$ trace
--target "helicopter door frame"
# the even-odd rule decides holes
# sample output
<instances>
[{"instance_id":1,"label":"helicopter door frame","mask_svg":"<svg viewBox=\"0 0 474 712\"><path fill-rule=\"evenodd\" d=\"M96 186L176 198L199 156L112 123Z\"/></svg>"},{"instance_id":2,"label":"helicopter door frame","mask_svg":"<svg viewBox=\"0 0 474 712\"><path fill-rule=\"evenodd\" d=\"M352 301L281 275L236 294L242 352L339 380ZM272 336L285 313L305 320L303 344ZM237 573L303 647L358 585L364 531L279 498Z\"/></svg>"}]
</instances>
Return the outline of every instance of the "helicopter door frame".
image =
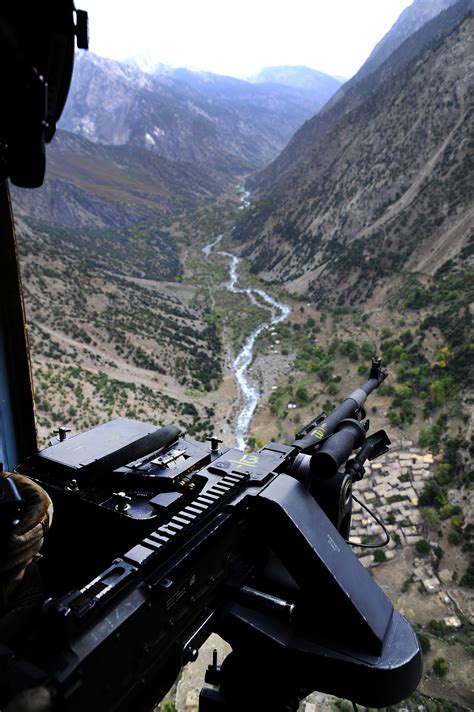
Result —
<instances>
[{"instance_id":1,"label":"helicopter door frame","mask_svg":"<svg viewBox=\"0 0 474 712\"><path fill-rule=\"evenodd\" d=\"M37 450L37 440L35 419L30 354L28 340L15 230L8 184L6 180L0 183L0 268L1 272L0 301L0 464L6 470L11 470L22 460Z\"/></svg>"}]
</instances>

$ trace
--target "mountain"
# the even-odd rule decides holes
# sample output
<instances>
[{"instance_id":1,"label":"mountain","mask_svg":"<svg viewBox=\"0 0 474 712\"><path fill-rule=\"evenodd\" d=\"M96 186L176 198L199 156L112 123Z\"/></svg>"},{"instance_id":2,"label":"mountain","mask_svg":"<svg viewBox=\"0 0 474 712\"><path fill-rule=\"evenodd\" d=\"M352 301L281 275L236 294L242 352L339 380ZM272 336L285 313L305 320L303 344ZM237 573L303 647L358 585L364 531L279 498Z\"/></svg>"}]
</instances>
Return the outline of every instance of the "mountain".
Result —
<instances>
[{"instance_id":1,"label":"mountain","mask_svg":"<svg viewBox=\"0 0 474 712\"><path fill-rule=\"evenodd\" d=\"M317 96L322 105L326 103L335 92L339 89L342 80L312 69L304 66L278 66L276 67L267 67L263 69L257 74L249 78L250 82L258 84L278 84L305 90L312 93L315 98Z\"/></svg>"},{"instance_id":2,"label":"mountain","mask_svg":"<svg viewBox=\"0 0 474 712\"><path fill-rule=\"evenodd\" d=\"M392 28L380 41L374 48L363 66L356 75L358 79L371 73L381 64L407 39L432 19L455 3L456 0L431 0L428 3L423 0L415 0L412 4L404 10Z\"/></svg>"},{"instance_id":3,"label":"mountain","mask_svg":"<svg viewBox=\"0 0 474 712\"><path fill-rule=\"evenodd\" d=\"M297 133L279 158L254 178L252 205L233 234L243 245L244 254L252 258L254 269L268 280L283 282L290 290L311 295L318 303L360 303L377 293L380 300L404 271L434 275L447 261L468 254L469 227L473 219L472 190L472 71L471 54L473 38L472 2L461 0L433 19L403 42L372 74L349 87L345 95L304 125Z\"/></svg>"},{"instance_id":4,"label":"mountain","mask_svg":"<svg viewBox=\"0 0 474 712\"><path fill-rule=\"evenodd\" d=\"M235 176L259 167L278 154L299 126L319 109L330 94L327 90L323 101L318 95L305 89L277 84L256 84L203 72L159 67L155 72L146 72L137 67L85 53L77 56L73 80L65 111L60 124L63 129L76 133L96 143L115 145L131 145L146 149L173 161L198 163L224 174ZM334 79L334 92L338 85Z\"/></svg>"},{"instance_id":5,"label":"mountain","mask_svg":"<svg viewBox=\"0 0 474 712\"><path fill-rule=\"evenodd\" d=\"M406 62L415 57L421 50L421 44L428 45L433 39L427 27L428 23L443 11L451 7L457 0L415 0L412 4L404 10L389 32L385 35L375 47L364 64L352 78L336 92L325 108L330 109L344 97L348 103L352 104L373 91L390 76L393 71L397 71L400 62ZM443 24L440 31L435 24L431 26L433 34L445 32L446 26ZM455 9L452 15L455 22L459 17L459 13ZM401 53L395 51L404 43ZM376 72L383 65L383 70ZM423 27L423 32L418 32Z\"/></svg>"},{"instance_id":6,"label":"mountain","mask_svg":"<svg viewBox=\"0 0 474 712\"><path fill-rule=\"evenodd\" d=\"M323 144L326 131L335 125L339 118L364 102L380 88L388 82L404 67L414 63L423 50L442 40L448 31L459 23L472 6L472 0L460 0L443 13L441 18L429 22L409 37L374 71L366 74L364 65L355 76L344 84L320 111L317 115L303 126L301 131L297 131L288 145L288 150L283 151L278 158L249 181L249 185L256 187L263 182L274 183L288 167L292 165L295 156L304 154L309 145ZM416 0L407 10L417 13L417 7L430 5L423 0ZM386 42L397 26L396 22L394 28L386 36Z\"/></svg>"},{"instance_id":7,"label":"mountain","mask_svg":"<svg viewBox=\"0 0 474 712\"><path fill-rule=\"evenodd\" d=\"M96 144L82 137L59 130L48 149L46 179L42 188L35 190L25 190L12 187L12 193L16 214L40 220L44 223L75 227L112 227L134 223L195 205L197 200L217 195L222 181L210 171L191 163L180 163L169 160L143 148L124 146L107 146Z\"/></svg>"}]
</instances>

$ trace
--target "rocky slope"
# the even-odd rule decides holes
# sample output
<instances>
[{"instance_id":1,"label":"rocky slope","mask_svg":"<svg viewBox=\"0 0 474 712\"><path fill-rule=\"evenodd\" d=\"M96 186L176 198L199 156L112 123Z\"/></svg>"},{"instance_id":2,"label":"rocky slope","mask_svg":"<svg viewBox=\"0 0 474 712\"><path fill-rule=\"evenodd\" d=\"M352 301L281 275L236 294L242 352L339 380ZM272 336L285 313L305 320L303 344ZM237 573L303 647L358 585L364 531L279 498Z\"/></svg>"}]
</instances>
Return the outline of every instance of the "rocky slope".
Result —
<instances>
[{"instance_id":1,"label":"rocky slope","mask_svg":"<svg viewBox=\"0 0 474 712\"><path fill-rule=\"evenodd\" d=\"M255 178L253 205L233 235L244 244L244 253L252 258L255 268L268 280L283 281L291 290L310 294L319 302L355 303L371 297L378 284L381 299L392 279L402 271L433 274L447 261L468 253L469 226L473 224L472 185L472 100L473 80L471 54L473 39L472 2L461 0L412 35L361 85L356 85L331 107L323 111L299 131L279 158Z\"/></svg>"},{"instance_id":2,"label":"rocky slope","mask_svg":"<svg viewBox=\"0 0 474 712\"><path fill-rule=\"evenodd\" d=\"M300 125L320 108L341 83L332 79L324 91L277 84L257 84L203 72L160 67L154 72L145 72L137 67L102 58L87 53L77 57L74 76L66 108L61 121L61 127L96 142L115 145L131 145L149 149L170 160L200 163L228 174L237 175L260 166L277 155Z\"/></svg>"},{"instance_id":3,"label":"rocky slope","mask_svg":"<svg viewBox=\"0 0 474 712\"><path fill-rule=\"evenodd\" d=\"M131 224L195 205L197 200L217 195L222 188L222 179L214 172L191 163L174 162L142 148L127 146L109 146L99 145L79 136L59 130L46 152L48 160L45 183L40 189L28 190L11 187L16 214L48 223L74 227L110 227Z\"/></svg>"},{"instance_id":4,"label":"rocky slope","mask_svg":"<svg viewBox=\"0 0 474 712\"><path fill-rule=\"evenodd\" d=\"M455 0L430 0L430 2L425 2L425 0L415 0L412 4L403 11L397 21L392 28L380 41L374 48L369 57L362 67L357 73L354 78L359 79L373 72L379 66L407 39L432 19L452 5L454 4Z\"/></svg>"},{"instance_id":5,"label":"rocky slope","mask_svg":"<svg viewBox=\"0 0 474 712\"><path fill-rule=\"evenodd\" d=\"M12 190L17 214L47 223L77 228L115 226L151 220L158 215L195 206L196 200L218 195L234 183L237 177L276 155L303 120L315 112L341 83L320 73L306 70L314 80L311 87L292 87L280 82L260 85L207 73L156 66L149 72L135 65L118 63L89 54L78 54L73 84L59 131L47 151L48 167L44 186L36 191Z\"/></svg>"}]
</instances>

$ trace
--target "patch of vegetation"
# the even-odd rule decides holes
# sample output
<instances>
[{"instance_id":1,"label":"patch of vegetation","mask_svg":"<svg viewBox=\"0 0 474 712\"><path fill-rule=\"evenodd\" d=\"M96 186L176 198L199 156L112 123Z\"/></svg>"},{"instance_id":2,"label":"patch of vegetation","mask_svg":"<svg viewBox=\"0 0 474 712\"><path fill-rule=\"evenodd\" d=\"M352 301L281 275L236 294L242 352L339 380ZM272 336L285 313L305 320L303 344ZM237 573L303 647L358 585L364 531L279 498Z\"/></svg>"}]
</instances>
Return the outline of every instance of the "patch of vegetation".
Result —
<instances>
[{"instance_id":1,"label":"patch of vegetation","mask_svg":"<svg viewBox=\"0 0 474 712\"><path fill-rule=\"evenodd\" d=\"M439 621L435 619L429 620L429 627L433 634L441 638L445 636L447 631L445 625L443 621Z\"/></svg>"},{"instance_id":2,"label":"patch of vegetation","mask_svg":"<svg viewBox=\"0 0 474 712\"><path fill-rule=\"evenodd\" d=\"M417 310L421 307L428 307L431 311L421 324L421 331L426 331L435 327L441 332L446 340L445 346L439 350L435 360L438 371L443 374L443 378L449 376L452 382L466 387L474 385L474 374L472 368L473 333L469 307L474 300L474 269L465 268L448 270L444 267L438 272L432 284L426 288L416 284L407 292L404 304L406 308Z\"/></svg>"},{"instance_id":3,"label":"patch of vegetation","mask_svg":"<svg viewBox=\"0 0 474 712\"><path fill-rule=\"evenodd\" d=\"M424 539L419 539L421 540L417 541L415 546L416 550L420 555L424 556L428 555L431 551L431 547L429 543L429 542Z\"/></svg>"},{"instance_id":4,"label":"patch of vegetation","mask_svg":"<svg viewBox=\"0 0 474 712\"><path fill-rule=\"evenodd\" d=\"M460 582L462 586L465 586L470 588L474 588L474 558L469 563L465 572L461 578Z\"/></svg>"},{"instance_id":5,"label":"patch of vegetation","mask_svg":"<svg viewBox=\"0 0 474 712\"><path fill-rule=\"evenodd\" d=\"M336 712L352 712L352 705L346 700L340 699L336 699L331 703L333 708Z\"/></svg>"},{"instance_id":6,"label":"patch of vegetation","mask_svg":"<svg viewBox=\"0 0 474 712\"><path fill-rule=\"evenodd\" d=\"M429 637L425 634L419 631L417 633L417 637L420 644L420 647L422 651L422 653L426 655L431 649L431 645Z\"/></svg>"},{"instance_id":7,"label":"patch of vegetation","mask_svg":"<svg viewBox=\"0 0 474 712\"><path fill-rule=\"evenodd\" d=\"M445 658L440 657L434 660L432 668L434 673L439 677L445 677L449 669L449 664Z\"/></svg>"}]
</instances>

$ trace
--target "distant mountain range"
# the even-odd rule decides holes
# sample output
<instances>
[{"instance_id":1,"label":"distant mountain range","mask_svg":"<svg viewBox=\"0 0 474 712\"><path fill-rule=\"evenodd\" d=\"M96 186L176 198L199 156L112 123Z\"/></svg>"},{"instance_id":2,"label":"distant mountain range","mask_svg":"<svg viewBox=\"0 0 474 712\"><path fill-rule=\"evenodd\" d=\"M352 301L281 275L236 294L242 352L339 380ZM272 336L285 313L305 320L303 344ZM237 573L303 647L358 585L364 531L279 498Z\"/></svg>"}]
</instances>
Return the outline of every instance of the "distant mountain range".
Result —
<instances>
[{"instance_id":1,"label":"distant mountain range","mask_svg":"<svg viewBox=\"0 0 474 712\"><path fill-rule=\"evenodd\" d=\"M287 86L305 90L311 93L315 99L319 99L321 106L325 104L330 97L337 91L341 84L341 80L323 73L304 66L279 66L277 67L268 67L263 69L257 74L249 78L250 82L258 84L267 83Z\"/></svg>"},{"instance_id":2,"label":"distant mountain range","mask_svg":"<svg viewBox=\"0 0 474 712\"><path fill-rule=\"evenodd\" d=\"M240 175L261 166L278 154L302 123L316 113L342 83L337 80L305 68L306 84L296 81L296 74L303 76L301 67L297 72L287 69L294 79L293 84L276 79L270 83L256 83L202 72L158 66L155 71L144 71L138 67L84 53L77 57L72 85L60 127L96 143L134 146L150 150L170 160L198 163L218 171L225 176Z\"/></svg>"},{"instance_id":3,"label":"distant mountain range","mask_svg":"<svg viewBox=\"0 0 474 712\"><path fill-rule=\"evenodd\" d=\"M212 74L158 65L144 69L130 63L121 63L87 53L77 55L73 84L57 136L48 148L48 167L45 184L40 191L13 190L16 209L20 214L54 224L76 227L93 227L125 225L195 204L197 200L217 195L255 168L277 155L298 126L311 116L340 87L340 82L320 73L304 68L287 68L296 83L298 76L314 79L314 87L291 87L277 81L270 84L257 84Z\"/></svg>"},{"instance_id":4,"label":"distant mountain range","mask_svg":"<svg viewBox=\"0 0 474 712\"><path fill-rule=\"evenodd\" d=\"M474 183L472 152L473 28L472 1L462 0L451 5L420 27L420 8L438 5L416 0L368 60L370 72L363 67L314 118L304 124L278 158L248 182L253 189L252 206L233 233L243 244L244 254L251 258L253 269L269 280L283 283L292 290L310 295L320 303L362 303L376 292L381 300L402 272L419 272L432 275L450 260L464 259L469 253L468 242L474 219L471 188ZM393 51L383 60L384 47ZM412 27L419 27L412 35L406 36Z\"/></svg>"}]
</instances>

